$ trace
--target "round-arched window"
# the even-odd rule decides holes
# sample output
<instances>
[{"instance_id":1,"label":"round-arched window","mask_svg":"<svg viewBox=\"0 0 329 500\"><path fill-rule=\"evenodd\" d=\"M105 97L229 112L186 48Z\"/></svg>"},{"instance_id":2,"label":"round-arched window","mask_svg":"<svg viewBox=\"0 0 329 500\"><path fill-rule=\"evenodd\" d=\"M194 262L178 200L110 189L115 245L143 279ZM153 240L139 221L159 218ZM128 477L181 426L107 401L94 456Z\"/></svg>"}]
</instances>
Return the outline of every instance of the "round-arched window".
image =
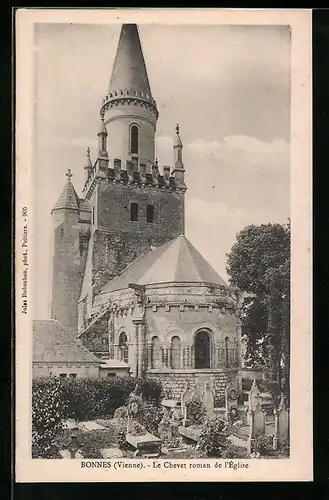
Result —
<instances>
[{"instance_id":1,"label":"round-arched window","mask_svg":"<svg viewBox=\"0 0 329 500\"><path fill-rule=\"evenodd\" d=\"M181 353L180 346L180 338L177 336L173 336L171 342L171 368L174 369L179 369L180 367L180 357Z\"/></svg>"},{"instance_id":2,"label":"round-arched window","mask_svg":"<svg viewBox=\"0 0 329 500\"><path fill-rule=\"evenodd\" d=\"M136 125L132 125L130 128L130 153L133 154L138 154L139 152L139 133L138 126Z\"/></svg>"},{"instance_id":3,"label":"round-arched window","mask_svg":"<svg viewBox=\"0 0 329 500\"><path fill-rule=\"evenodd\" d=\"M211 344L210 335L207 330L199 330L195 336L194 347L195 367L200 369L205 368L210 368L210 350Z\"/></svg>"}]
</instances>

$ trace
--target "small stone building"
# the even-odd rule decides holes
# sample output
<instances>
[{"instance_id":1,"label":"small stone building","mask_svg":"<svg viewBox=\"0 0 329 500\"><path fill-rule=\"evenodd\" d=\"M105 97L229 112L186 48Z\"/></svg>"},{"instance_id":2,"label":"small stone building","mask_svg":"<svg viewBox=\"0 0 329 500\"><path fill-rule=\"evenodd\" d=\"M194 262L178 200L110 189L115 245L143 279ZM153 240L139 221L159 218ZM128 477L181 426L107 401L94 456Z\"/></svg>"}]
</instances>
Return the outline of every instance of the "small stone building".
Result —
<instances>
[{"instance_id":1,"label":"small stone building","mask_svg":"<svg viewBox=\"0 0 329 500\"><path fill-rule=\"evenodd\" d=\"M64 377L70 377L74 378L81 377L99 377L100 360L91 353L86 347L73 336L66 331L56 320L33 320L33 353L32 357L33 363L33 378L37 377L54 375Z\"/></svg>"}]
</instances>

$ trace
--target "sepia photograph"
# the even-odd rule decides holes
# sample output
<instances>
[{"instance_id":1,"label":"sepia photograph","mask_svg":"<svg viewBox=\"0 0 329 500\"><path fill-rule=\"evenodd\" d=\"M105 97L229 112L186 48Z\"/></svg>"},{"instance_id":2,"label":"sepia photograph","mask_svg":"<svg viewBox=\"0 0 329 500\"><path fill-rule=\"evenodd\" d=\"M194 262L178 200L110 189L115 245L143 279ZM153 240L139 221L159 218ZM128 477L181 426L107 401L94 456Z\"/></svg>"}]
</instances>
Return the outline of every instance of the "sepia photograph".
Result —
<instances>
[{"instance_id":1,"label":"sepia photograph","mask_svg":"<svg viewBox=\"0 0 329 500\"><path fill-rule=\"evenodd\" d=\"M32 461L76 465L85 475L102 468L116 482L121 469L143 474L151 471L170 481L169 472L187 475L206 472L205 480L222 480L226 471L241 474L260 464L291 463L293 427L291 416L296 398L293 382L294 335L311 345L311 328L305 319L307 339L292 327L294 294L292 284L294 228L300 228L293 204L295 198L292 160L293 50L293 23L258 22L254 11L254 22L200 22L169 22L168 16L154 20L122 15L104 20L87 22L87 16L72 22L51 17L50 10L46 21L35 19L31 22L30 73L30 203L16 203L21 222L20 287L22 291L18 313L30 321L29 373L30 393L28 454ZM306 194L306 212L311 206Z\"/></svg>"}]
</instances>

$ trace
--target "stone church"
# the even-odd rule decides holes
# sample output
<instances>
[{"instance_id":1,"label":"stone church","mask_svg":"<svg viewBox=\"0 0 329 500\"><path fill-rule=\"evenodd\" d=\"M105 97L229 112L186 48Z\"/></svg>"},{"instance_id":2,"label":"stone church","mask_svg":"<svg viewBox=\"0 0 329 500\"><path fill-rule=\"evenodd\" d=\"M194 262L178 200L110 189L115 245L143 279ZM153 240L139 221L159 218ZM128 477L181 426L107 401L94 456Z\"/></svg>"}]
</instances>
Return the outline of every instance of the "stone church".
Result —
<instances>
[{"instance_id":1,"label":"stone church","mask_svg":"<svg viewBox=\"0 0 329 500\"><path fill-rule=\"evenodd\" d=\"M183 147L178 124L174 133L173 165L160 167L155 157L155 135L158 116L157 104L152 93L136 24L123 24L108 90L101 104L98 137L98 155L93 161L88 150L84 168L85 180L82 196L77 196L69 170L66 184L52 211L54 233L52 315L67 331L76 335L89 350L101 360L116 360L129 364L132 376L159 378L172 392L173 396L179 396L187 380L195 390L203 389L206 381L210 383L218 399L222 398L227 381L239 381L241 369L241 335L238 314L238 298L186 237L184 231L185 168L183 160Z\"/></svg>"}]
</instances>

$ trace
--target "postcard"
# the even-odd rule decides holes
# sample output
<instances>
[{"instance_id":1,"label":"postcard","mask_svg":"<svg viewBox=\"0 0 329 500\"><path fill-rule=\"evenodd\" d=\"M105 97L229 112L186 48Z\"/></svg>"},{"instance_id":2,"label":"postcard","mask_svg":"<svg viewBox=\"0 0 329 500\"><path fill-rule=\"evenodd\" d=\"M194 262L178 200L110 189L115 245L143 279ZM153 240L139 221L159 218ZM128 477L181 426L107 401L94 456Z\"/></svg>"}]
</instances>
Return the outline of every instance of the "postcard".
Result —
<instances>
[{"instance_id":1,"label":"postcard","mask_svg":"<svg viewBox=\"0 0 329 500\"><path fill-rule=\"evenodd\" d=\"M18 482L312 481L312 278L311 28L311 10L139 9L21 9L16 10L16 249L15 260L16 302L16 472Z\"/></svg>"}]
</instances>

